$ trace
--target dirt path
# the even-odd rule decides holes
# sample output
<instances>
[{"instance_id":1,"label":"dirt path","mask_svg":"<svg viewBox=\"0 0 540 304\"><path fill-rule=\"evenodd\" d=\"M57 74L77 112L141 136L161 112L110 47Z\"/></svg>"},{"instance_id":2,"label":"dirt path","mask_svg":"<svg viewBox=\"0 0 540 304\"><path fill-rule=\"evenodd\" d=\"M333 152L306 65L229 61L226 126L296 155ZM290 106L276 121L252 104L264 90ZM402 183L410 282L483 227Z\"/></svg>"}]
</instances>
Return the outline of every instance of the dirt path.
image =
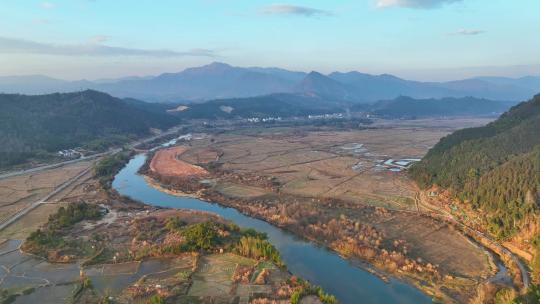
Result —
<instances>
[{"instance_id":1,"label":"dirt path","mask_svg":"<svg viewBox=\"0 0 540 304\"><path fill-rule=\"evenodd\" d=\"M509 257L518 267L521 274L522 281L525 289L529 288L530 282L529 274L525 266L518 257L505 247L501 244L496 241L482 232L475 229L458 220L452 215L445 210L431 204L424 202L421 198L421 194L417 193L415 197L415 201L418 209L418 205L419 206L436 213L442 216L452 223L456 224L472 234L477 236L478 238L483 239L499 250L505 255ZM421 213L423 211L418 211Z\"/></svg>"}]
</instances>

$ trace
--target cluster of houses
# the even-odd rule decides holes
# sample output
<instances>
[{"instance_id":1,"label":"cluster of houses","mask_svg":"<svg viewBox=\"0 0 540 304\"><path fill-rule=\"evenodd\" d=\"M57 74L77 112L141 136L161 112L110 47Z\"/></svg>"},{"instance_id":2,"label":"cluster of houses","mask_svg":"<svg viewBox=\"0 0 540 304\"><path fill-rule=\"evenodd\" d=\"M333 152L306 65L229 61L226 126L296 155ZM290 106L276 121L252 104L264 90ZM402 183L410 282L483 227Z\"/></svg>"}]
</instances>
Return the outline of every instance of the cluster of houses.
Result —
<instances>
[{"instance_id":1,"label":"cluster of houses","mask_svg":"<svg viewBox=\"0 0 540 304\"><path fill-rule=\"evenodd\" d=\"M56 153L61 157L66 158L78 158L82 156L82 152L77 150L78 149L67 149L65 150L61 150Z\"/></svg>"},{"instance_id":2,"label":"cluster of houses","mask_svg":"<svg viewBox=\"0 0 540 304\"><path fill-rule=\"evenodd\" d=\"M280 121L283 119L280 117L272 117L260 118L254 117L252 118L248 118L247 121L251 123L267 122L276 121Z\"/></svg>"},{"instance_id":3,"label":"cluster of houses","mask_svg":"<svg viewBox=\"0 0 540 304\"><path fill-rule=\"evenodd\" d=\"M340 119L344 118L344 117L343 113L335 113L331 114L313 115L308 115L308 119Z\"/></svg>"}]
</instances>

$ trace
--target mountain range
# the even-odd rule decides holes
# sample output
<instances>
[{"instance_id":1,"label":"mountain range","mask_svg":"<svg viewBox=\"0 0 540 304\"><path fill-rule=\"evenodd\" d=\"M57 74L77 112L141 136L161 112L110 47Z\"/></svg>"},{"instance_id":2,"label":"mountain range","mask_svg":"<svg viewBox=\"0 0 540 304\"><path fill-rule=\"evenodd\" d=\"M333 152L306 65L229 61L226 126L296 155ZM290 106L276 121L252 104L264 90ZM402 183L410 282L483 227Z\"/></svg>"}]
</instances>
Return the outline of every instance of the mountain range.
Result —
<instances>
[{"instance_id":1,"label":"mountain range","mask_svg":"<svg viewBox=\"0 0 540 304\"><path fill-rule=\"evenodd\" d=\"M122 98L130 97L151 102L200 102L213 99L240 98L282 93L292 93L309 97L317 97L330 101L362 103L369 103L384 99L391 99L404 95L414 98L473 97L497 100L516 101L524 100L540 91L540 77L527 76L522 78L482 77L446 82L424 82L407 80L388 74L374 75L357 72L334 72L326 75L316 72L305 73L276 68L245 67L236 67L217 62L200 67L189 68L177 73L166 73L153 77L128 77L117 79L66 81L39 75L27 76L8 76L0 77L0 93L40 94L79 91L87 89L98 90Z\"/></svg>"}]
</instances>

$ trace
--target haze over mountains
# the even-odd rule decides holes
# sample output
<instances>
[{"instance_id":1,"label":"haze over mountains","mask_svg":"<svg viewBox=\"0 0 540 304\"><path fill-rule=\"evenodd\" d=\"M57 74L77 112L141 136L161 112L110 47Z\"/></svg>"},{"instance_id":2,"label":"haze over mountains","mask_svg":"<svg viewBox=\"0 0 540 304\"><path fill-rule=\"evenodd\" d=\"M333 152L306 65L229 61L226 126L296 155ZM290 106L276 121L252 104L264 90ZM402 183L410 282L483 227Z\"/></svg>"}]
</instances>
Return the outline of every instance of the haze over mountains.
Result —
<instances>
[{"instance_id":1,"label":"haze over mountains","mask_svg":"<svg viewBox=\"0 0 540 304\"><path fill-rule=\"evenodd\" d=\"M292 93L312 97L317 97L330 101L343 101L365 103L394 98L402 95L417 98L463 97L468 96L497 100L518 101L528 99L540 90L540 77L527 76L522 78L482 77L446 82L421 82L402 79L388 74L373 75L356 72L336 72L326 75L316 72L305 73L276 68L268 68L252 67L248 68L236 67L216 62L202 67L189 68L179 73L167 73L152 77L130 77L92 81L83 80L77 81L65 81L39 75L27 76L0 77L0 93L43 94L57 92L69 92L90 89L102 91L118 97L129 97L141 99L151 102L198 102L215 99L251 97L279 93Z\"/></svg>"}]
</instances>

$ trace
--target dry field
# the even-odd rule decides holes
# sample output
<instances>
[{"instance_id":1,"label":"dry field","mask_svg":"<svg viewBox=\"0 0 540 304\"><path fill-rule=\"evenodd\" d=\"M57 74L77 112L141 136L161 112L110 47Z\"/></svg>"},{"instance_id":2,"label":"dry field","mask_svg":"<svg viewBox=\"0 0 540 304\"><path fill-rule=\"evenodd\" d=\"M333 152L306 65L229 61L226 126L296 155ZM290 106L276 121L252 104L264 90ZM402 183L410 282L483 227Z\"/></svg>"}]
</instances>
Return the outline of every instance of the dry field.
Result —
<instances>
[{"instance_id":1,"label":"dry field","mask_svg":"<svg viewBox=\"0 0 540 304\"><path fill-rule=\"evenodd\" d=\"M74 177L92 165L94 161L82 161L77 163L66 165L61 167L40 172L27 174L0 180L0 221L4 221L18 211L25 208L30 204L39 200L44 197L58 186ZM49 200L56 201L64 194L75 187L71 187L60 193Z\"/></svg>"},{"instance_id":2,"label":"dry field","mask_svg":"<svg viewBox=\"0 0 540 304\"><path fill-rule=\"evenodd\" d=\"M216 190L223 195L228 197L235 198L255 198L269 193L269 191L266 191L262 188L245 185L240 184L228 183L224 182L217 185Z\"/></svg>"},{"instance_id":3,"label":"dry field","mask_svg":"<svg viewBox=\"0 0 540 304\"><path fill-rule=\"evenodd\" d=\"M188 293L190 296L221 297L229 294L233 285L232 278L237 267L242 266L254 266L256 262L254 260L231 254L225 254L223 255L210 255L202 257L199 263L196 273L193 277L193 283Z\"/></svg>"},{"instance_id":4,"label":"dry field","mask_svg":"<svg viewBox=\"0 0 540 304\"><path fill-rule=\"evenodd\" d=\"M253 129L229 132L193 141L189 150L177 147L178 158L192 164L214 161L218 155L223 169L239 174L247 173L268 178L275 178L280 184L280 192L307 197L319 197L338 198L343 200L395 209L415 209L414 200L416 189L407 179L402 172L392 172L383 162L389 159L397 159L421 158L440 138L456 129L487 123L487 119L466 119L442 120L396 121L377 121L376 128L357 131L312 131L308 128L299 128ZM229 196L248 197L265 193L265 189L248 188L241 185L234 186L229 183L220 187L218 191Z\"/></svg>"},{"instance_id":5,"label":"dry field","mask_svg":"<svg viewBox=\"0 0 540 304\"><path fill-rule=\"evenodd\" d=\"M12 239L15 240L23 240L27 237L33 232L39 228L47 222L50 215L56 213L58 209L62 206L66 206L66 203L50 203L48 204L43 204L34 209L25 215L15 222L8 226L0 232L0 240Z\"/></svg>"},{"instance_id":6,"label":"dry field","mask_svg":"<svg viewBox=\"0 0 540 304\"><path fill-rule=\"evenodd\" d=\"M145 258L137 261L131 260L114 263L109 260L102 260L103 264L84 266L79 263L50 263L36 256L28 255L17 249L21 241L7 241L0 244L0 269L6 269L0 281L0 287L13 294L20 293L15 303L37 303L43 299L48 303L74 302L79 303L98 303L104 296L113 297L115 303L149 303L151 296L158 294L171 296L171 303L229 303L240 300L240 303L248 303L254 293L264 297L272 297L277 293L276 288L286 283L291 274L269 262L262 262L229 253L207 255L196 252ZM210 221L224 221L211 213L191 210L169 209L119 210L111 207L106 216L96 221L84 221L73 226L65 239L72 240L76 239L90 240L97 235L107 239L112 251L123 253L133 240L133 223L138 220L149 220L149 223L174 217L189 224ZM75 301L73 295L80 281L79 273L81 269L92 284L93 289L84 289ZM239 281L235 275L241 270L248 270L248 281ZM263 282L256 281L257 275L264 271L268 274ZM31 224L21 220L16 223L20 229L23 224ZM52 203L40 206L37 210L52 206ZM152 233L152 226L148 226L146 233ZM30 220L30 212L25 219Z\"/></svg>"},{"instance_id":7,"label":"dry field","mask_svg":"<svg viewBox=\"0 0 540 304\"><path fill-rule=\"evenodd\" d=\"M437 266L445 276L442 286L456 293L455 298L466 300L475 294L477 286L491 275L493 271L487 253L449 226L416 213L415 197L417 190L415 186L406 176L405 169L384 163L392 160L419 159L442 137L457 129L488 123L488 119L455 119L457 120L378 121L373 128L362 130L342 130L299 128L267 128L229 131L192 141L188 150L178 157L187 162L202 164L201 159L215 160L197 154L207 155L212 151L219 155L220 169L233 174L213 179L214 190L227 197L243 199L262 197L275 192L305 198L299 201L308 203L314 198L336 198L361 205L369 205L394 210L382 216L376 212L368 213L354 209L328 208L327 212L338 218L343 214L352 219L372 225L384 235L383 240L388 243L387 247L392 249L394 242L405 241L409 257ZM257 184L256 180L268 180L277 181L277 190Z\"/></svg>"},{"instance_id":8,"label":"dry field","mask_svg":"<svg viewBox=\"0 0 540 304\"><path fill-rule=\"evenodd\" d=\"M371 214L358 215L360 219L370 223L380 231L390 240L406 240L409 245L408 251L411 256L415 258L419 257L439 267L443 272L454 276L474 279L483 278L487 278L490 272L490 267L488 257L484 251L470 241L458 231L449 226L445 223L435 221L427 217L408 212L394 212L384 216L378 216Z\"/></svg>"},{"instance_id":9,"label":"dry field","mask_svg":"<svg viewBox=\"0 0 540 304\"><path fill-rule=\"evenodd\" d=\"M173 147L157 151L150 164L150 168L151 170L160 174L163 176L188 176L203 175L208 174L206 170L198 166L190 164L184 161L178 160L177 157L186 151L187 147L181 146Z\"/></svg>"}]
</instances>

